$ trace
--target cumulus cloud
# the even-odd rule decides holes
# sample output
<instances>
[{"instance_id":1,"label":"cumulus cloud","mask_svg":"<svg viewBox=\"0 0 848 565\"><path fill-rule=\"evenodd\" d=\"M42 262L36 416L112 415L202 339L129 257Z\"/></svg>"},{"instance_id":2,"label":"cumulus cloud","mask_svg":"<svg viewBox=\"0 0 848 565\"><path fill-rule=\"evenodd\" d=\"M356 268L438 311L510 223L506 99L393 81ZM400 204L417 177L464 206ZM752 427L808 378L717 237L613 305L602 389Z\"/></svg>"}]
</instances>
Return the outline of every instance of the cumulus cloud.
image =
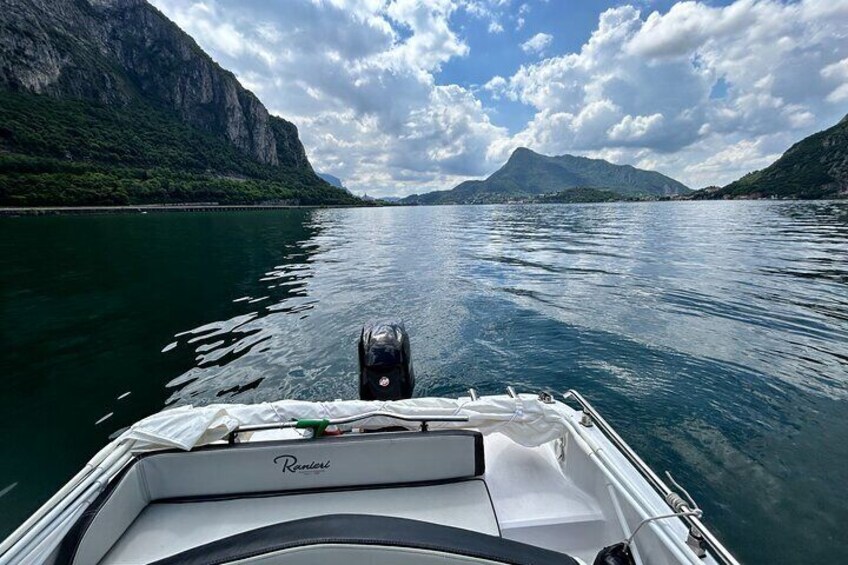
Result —
<instances>
[{"instance_id":1,"label":"cumulus cloud","mask_svg":"<svg viewBox=\"0 0 848 565\"><path fill-rule=\"evenodd\" d=\"M369 0L343 0L231 3L219 0L154 0L154 4L197 40L223 67L235 70L239 79L262 99L270 111L296 123L315 169L328 171L344 179L347 186L374 194L399 194L451 186L472 175L482 175L492 167L483 157L493 138L506 136L506 130L491 123L488 112L469 90L457 85L439 85L434 77L449 59L466 57L470 48L449 22L456 10L465 9L478 18L494 18L497 1L465 5L447 0L395 0L389 3Z\"/></svg>"},{"instance_id":2,"label":"cumulus cloud","mask_svg":"<svg viewBox=\"0 0 848 565\"><path fill-rule=\"evenodd\" d=\"M848 100L848 0L783 2L779 0L740 0L723 7L700 1L680 2L666 11L644 12L627 4L603 12L580 50L551 55L552 35L538 32L520 46L528 53L542 58L518 68L502 68L481 86L442 83L441 72L452 60L488 56L473 52L460 19L482 27L483 33L503 33L503 21L523 27L531 5L499 0L246 0L237 4L223 0L152 0L154 4L196 39L200 45L258 95L272 111L296 123L315 167L343 177L349 187L374 194L401 194L447 188L469 177L484 176L500 166L514 148L524 145L545 153L578 153L661 170L694 186L724 183L768 163L799 138L837 122L845 113ZM510 132L493 119L509 109L511 103L531 108L531 119ZM489 108L477 96L485 95Z\"/></svg>"},{"instance_id":3,"label":"cumulus cloud","mask_svg":"<svg viewBox=\"0 0 848 565\"><path fill-rule=\"evenodd\" d=\"M838 0L826 3L807 1L789 4L772 0L740 0L726 7L714 7L701 2L681 2L665 13L653 12L645 16L635 7L625 5L602 13L597 28L578 52L551 57L519 69L506 84L492 84L512 99L534 107L537 112L526 128L508 140L497 140L501 156L520 144L548 152L582 151L591 154L606 154L633 162L651 163L697 186L703 182L724 183L775 156L774 147L788 147L794 140L836 122L846 111L838 103L848 100L848 1ZM714 88L720 80L727 92L714 97ZM740 160L726 158L735 152Z\"/></svg>"},{"instance_id":4,"label":"cumulus cloud","mask_svg":"<svg viewBox=\"0 0 848 565\"><path fill-rule=\"evenodd\" d=\"M835 104L844 102L848 102L848 57L838 62L826 66L821 72L822 77L831 85L833 86L833 90L827 95L827 101Z\"/></svg>"},{"instance_id":5,"label":"cumulus cloud","mask_svg":"<svg viewBox=\"0 0 848 565\"><path fill-rule=\"evenodd\" d=\"M529 4L525 2L520 5L517 11L515 31L519 31L524 28L526 21L525 16L531 9Z\"/></svg>"},{"instance_id":6,"label":"cumulus cloud","mask_svg":"<svg viewBox=\"0 0 848 565\"><path fill-rule=\"evenodd\" d=\"M483 85L483 89L489 92L492 97L497 100L506 92L509 83L505 78L499 75L493 77Z\"/></svg>"},{"instance_id":7,"label":"cumulus cloud","mask_svg":"<svg viewBox=\"0 0 848 565\"><path fill-rule=\"evenodd\" d=\"M520 45L521 49L526 53L531 54L531 53L542 54L546 48L550 45L553 39L552 35L544 33L538 33Z\"/></svg>"},{"instance_id":8,"label":"cumulus cloud","mask_svg":"<svg viewBox=\"0 0 848 565\"><path fill-rule=\"evenodd\" d=\"M618 123L608 130L609 139L617 142L638 141L643 142L648 138L652 132L661 130L664 120L664 116L659 113L655 113L649 116L635 116L627 115Z\"/></svg>"},{"instance_id":9,"label":"cumulus cloud","mask_svg":"<svg viewBox=\"0 0 848 565\"><path fill-rule=\"evenodd\" d=\"M747 172L768 166L772 162L780 157L780 153L769 153L765 138L754 140L743 140L719 150L700 161L687 165L686 170L689 174L698 178L706 179L719 177L726 170L743 171Z\"/></svg>"}]
</instances>

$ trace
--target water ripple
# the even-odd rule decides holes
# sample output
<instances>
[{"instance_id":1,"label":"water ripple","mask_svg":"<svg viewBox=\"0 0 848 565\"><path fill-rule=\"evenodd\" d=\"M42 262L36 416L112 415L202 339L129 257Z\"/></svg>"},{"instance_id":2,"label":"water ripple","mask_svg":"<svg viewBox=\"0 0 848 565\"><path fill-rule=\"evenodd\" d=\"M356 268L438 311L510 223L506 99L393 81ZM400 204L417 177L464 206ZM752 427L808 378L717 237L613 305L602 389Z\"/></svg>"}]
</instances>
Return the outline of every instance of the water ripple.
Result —
<instances>
[{"instance_id":1,"label":"water ripple","mask_svg":"<svg viewBox=\"0 0 848 565\"><path fill-rule=\"evenodd\" d=\"M747 562L809 562L811 547L827 557L828 540L838 539L848 515L833 495L831 486L848 483L848 420L844 416L848 382L848 203L717 202L540 206L504 206L322 210L312 213L303 240L286 245L253 282L232 290L234 316L179 333L162 352L196 361L169 384L169 404L260 401L291 397L321 399L356 397L356 341L361 324L374 317L402 317L410 329L420 395L460 395L470 386L484 394L503 391L507 383L523 390L560 391L574 386L588 396L654 467L671 469L692 491L723 538Z\"/></svg>"},{"instance_id":2,"label":"water ripple","mask_svg":"<svg viewBox=\"0 0 848 565\"><path fill-rule=\"evenodd\" d=\"M249 296L238 298L248 311L229 320L211 323L175 336L183 347L194 347L197 363L190 383L176 390L170 402L218 400L220 390L231 391L265 374L262 384L251 388L260 399L279 396L282 391L313 397L320 391L341 395L353 389L344 380L355 373L352 351L357 326L371 315L405 317L433 372L447 370L444 364L425 355L458 347L450 342L468 332L468 302L477 297L505 300L558 322L717 362L742 365L787 385L838 399L846 396L844 343L848 342L848 227L843 204L818 203L758 205L684 204L561 206L511 206L365 210L315 212L310 228L311 238L291 245L279 263L264 273ZM304 370L325 358L311 381L299 373L292 379L290 365ZM475 338L482 354L491 354L494 347ZM604 352L598 363L610 363L611 352ZM629 374L611 369L611 375Z\"/></svg>"}]
</instances>

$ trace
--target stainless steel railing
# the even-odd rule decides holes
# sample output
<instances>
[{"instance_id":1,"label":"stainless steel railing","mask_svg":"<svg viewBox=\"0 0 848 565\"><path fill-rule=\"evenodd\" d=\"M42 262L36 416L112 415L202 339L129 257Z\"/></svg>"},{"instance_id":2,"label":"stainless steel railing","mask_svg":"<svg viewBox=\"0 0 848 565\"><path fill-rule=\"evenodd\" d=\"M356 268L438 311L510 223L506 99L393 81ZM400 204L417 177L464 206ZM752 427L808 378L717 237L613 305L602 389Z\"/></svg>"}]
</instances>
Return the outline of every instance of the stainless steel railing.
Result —
<instances>
[{"instance_id":1,"label":"stainless steel railing","mask_svg":"<svg viewBox=\"0 0 848 565\"><path fill-rule=\"evenodd\" d=\"M376 418L384 418L394 420L419 423L422 431L426 431L430 422L468 422L468 416L445 415L417 415L413 416L381 411L376 411L342 418L315 420L295 420L264 424L240 426L229 433L228 438L229 443L233 443L238 434L248 432L278 429L311 428L317 427L318 423L323 427L345 425Z\"/></svg>"},{"instance_id":2,"label":"stainless steel railing","mask_svg":"<svg viewBox=\"0 0 848 565\"><path fill-rule=\"evenodd\" d=\"M691 508L695 503L688 503L677 493L670 488L638 455L619 435L590 403L578 392L574 390L569 390L562 394L565 400L572 399L580 405L584 415L583 425L594 424L616 447L624 456L643 476L656 491L676 513L690 513L698 508ZM736 559L709 530L697 516L691 514L679 517L690 527L690 536L703 541L709 549L714 558L726 565L740 565Z\"/></svg>"}]
</instances>

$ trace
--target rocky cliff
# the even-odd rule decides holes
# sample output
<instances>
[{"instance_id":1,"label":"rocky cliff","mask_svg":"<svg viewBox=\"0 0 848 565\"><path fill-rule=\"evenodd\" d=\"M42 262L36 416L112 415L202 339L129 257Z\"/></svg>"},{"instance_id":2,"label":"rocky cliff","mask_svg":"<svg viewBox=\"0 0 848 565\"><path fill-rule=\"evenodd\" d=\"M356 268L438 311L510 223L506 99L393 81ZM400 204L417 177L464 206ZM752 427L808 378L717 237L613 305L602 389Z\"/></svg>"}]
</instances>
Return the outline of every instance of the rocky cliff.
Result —
<instances>
[{"instance_id":1,"label":"rocky cliff","mask_svg":"<svg viewBox=\"0 0 848 565\"><path fill-rule=\"evenodd\" d=\"M218 66L191 38L144 0L3 0L0 9L0 89L50 95L55 98L90 100L117 107L133 104L140 100L175 112L188 124L225 139L261 164L311 169L294 125L271 115L255 96L242 87L231 73Z\"/></svg>"}]
</instances>

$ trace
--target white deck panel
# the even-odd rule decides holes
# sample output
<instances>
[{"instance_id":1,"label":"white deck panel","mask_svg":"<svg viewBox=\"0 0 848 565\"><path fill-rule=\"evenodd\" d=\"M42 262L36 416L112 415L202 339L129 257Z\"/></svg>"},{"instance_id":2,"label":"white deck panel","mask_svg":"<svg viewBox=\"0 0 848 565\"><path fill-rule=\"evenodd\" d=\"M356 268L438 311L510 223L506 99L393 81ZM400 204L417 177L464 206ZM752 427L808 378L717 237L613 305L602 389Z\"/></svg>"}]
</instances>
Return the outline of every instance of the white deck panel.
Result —
<instances>
[{"instance_id":1,"label":"white deck panel","mask_svg":"<svg viewBox=\"0 0 848 565\"><path fill-rule=\"evenodd\" d=\"M550 445L529 448L518 445L499 433L485 437L486 472L485 477L502 530L523 527L604 520L603 514L595 501L571 482L562 472Z\"/></svg>"},{"instance_id":2,"label":"white deck panel","mask_svg":"<svg viewBox=\"0 0 848 565\"><path fill-rule=\"evenodd\" d=\"M531 448L520 446L499 433L485 436L486 473L484 477L489 489L503 537L567 554L577 559L592 563L608 528L608 521L595 498L583 491L562 473L551 444Z\"/></svg>"}]
</instances>

